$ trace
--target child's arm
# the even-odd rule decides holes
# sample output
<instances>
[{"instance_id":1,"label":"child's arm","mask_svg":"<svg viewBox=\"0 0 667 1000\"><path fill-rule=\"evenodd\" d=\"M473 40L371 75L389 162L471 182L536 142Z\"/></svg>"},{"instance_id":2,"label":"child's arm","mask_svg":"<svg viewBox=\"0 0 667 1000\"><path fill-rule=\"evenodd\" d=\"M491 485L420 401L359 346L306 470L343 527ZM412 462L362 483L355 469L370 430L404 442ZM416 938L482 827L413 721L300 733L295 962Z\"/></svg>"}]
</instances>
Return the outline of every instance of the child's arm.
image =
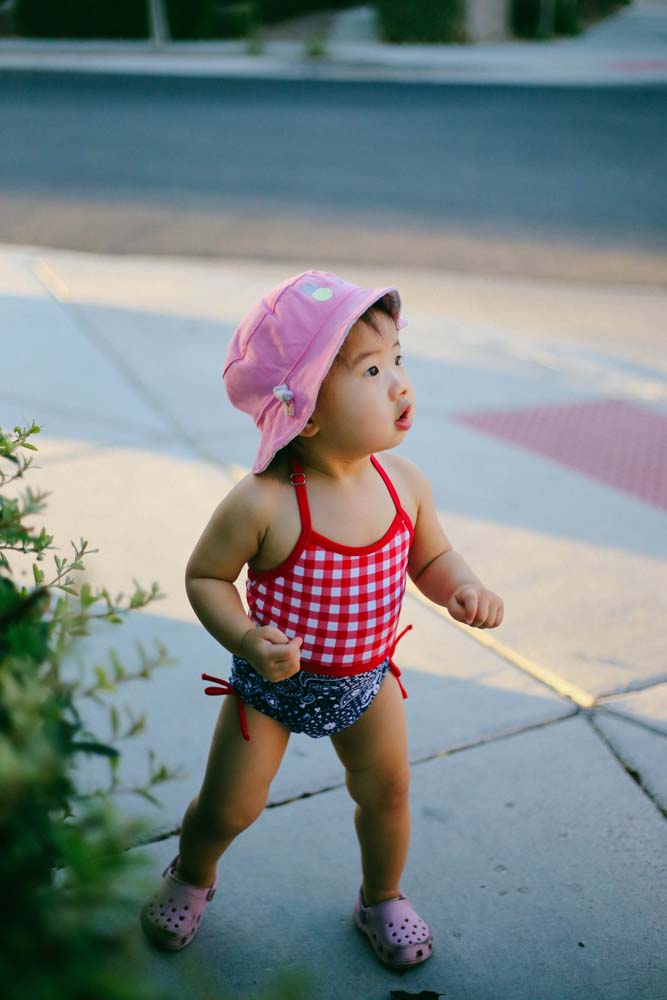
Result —
<instances>
[{"instance_id":1,"label":"child's arm","mask_svg":"<svg viewBox=\"0 0 667 1000\"><path fill-rule=\"evenodd\" d=\"M231 652L246 659L267 679L274 682L287 678L299 671L299 651L302 640L298 637L290 641L280 630L272 627L257 628L246 614L234 583L245 564L258 553L269 522L271 504L267 502L267 493L253 476L248 476L237 485L218 506L196 545L186 567L186 592L195 613L208 632Z\"/></svg>"},{"instance_id":2,"label":"child's arm","mask_svg":"<svg viewBox=\"0 0 667 1000\"><path fill-rule=\"evenodd\" d=\"M503 603L500 597L486 587L472 571L461 555L454 551L439 522L430 485L425 475L411 463L411 479L417 495L418 507L415 523L415 532L408 565L409 575L420 591L435 603L446 607L451 616L457 620L474 627L491 628L499 626L503 619Z\"/></svg>"}]
</instances>

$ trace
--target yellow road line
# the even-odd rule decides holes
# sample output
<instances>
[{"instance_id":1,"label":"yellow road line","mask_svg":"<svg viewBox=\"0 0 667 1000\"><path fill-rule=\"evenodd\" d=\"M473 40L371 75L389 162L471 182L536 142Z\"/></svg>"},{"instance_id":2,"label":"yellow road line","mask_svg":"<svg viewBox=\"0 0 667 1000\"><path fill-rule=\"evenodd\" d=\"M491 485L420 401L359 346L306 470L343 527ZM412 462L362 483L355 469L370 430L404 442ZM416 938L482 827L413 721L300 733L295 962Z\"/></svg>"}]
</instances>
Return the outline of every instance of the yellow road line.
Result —
<instances>
[{"instance_id":1,"label":"yellow road line","mask_svg":"<svg viewBox=\"0 0 667 1000\"><path fill-rule=\"evenodd\" d=\"M33 265L32 269L35 274L55 299L63 303L70 298L70 290L64 281L49 264L41 260L37 260Z\"/></svg>"}]
</instances>

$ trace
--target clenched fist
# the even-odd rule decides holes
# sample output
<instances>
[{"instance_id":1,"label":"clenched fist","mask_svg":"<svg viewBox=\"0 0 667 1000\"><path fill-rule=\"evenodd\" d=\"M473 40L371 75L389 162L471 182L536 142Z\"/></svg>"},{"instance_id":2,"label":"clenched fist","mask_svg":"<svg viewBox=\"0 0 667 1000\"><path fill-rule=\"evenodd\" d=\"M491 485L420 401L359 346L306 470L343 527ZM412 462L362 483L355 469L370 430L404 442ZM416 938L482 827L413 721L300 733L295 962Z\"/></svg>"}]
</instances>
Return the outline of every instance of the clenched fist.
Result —
<instances>
[{"instance_id":1,"label":"clenched fist","mask_svg":"<svg viewBox=\"0 0 667 1000\"><path fill-rule=\"evenodd\" d=\"M454 619L472 627L483 628L493 628L498 626L502 623L504 610L503 602L501 598L493 592L485 587L472 584L464 584L456 589L447 603L447 610Z\"/></svg>"},{"instance_id":2,"label":"clenched fist","mask_svg":"<svg viewBox=\"0 0 667 1000\"><path fill-rule=\"evenodd\" d=\"M303 641L299 636L291 640L277 628L270 626L248 629L241 642L240 655L247 660L264 678L273 683L283 680L299 672L300 666L300 650Z\"/></svg>"}]
</instances>

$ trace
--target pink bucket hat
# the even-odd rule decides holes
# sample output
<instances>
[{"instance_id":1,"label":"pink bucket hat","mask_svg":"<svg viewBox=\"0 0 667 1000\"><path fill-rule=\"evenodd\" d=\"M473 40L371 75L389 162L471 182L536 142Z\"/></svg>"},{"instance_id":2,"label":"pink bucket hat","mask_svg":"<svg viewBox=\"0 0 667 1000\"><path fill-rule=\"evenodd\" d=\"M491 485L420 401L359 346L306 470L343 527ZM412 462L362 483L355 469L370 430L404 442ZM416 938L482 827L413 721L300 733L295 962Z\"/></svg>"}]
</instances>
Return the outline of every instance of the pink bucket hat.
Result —
<instances>
[{"instance_id":1,"label":"pink bucket hat","mask_svg":"<svg viewBox=\"0 0 667 1000\"><path fill-rule=\"evenodd\" d=\"M246 315L235 332L227 352L222 377L231 403L250 415L261 432L261 441L252 472L259 473L266 469L277 452L297 436L303 429L314 410L320 387L334 359L352 326L369 307L379 300L385 300L399 330L406 324L400 317L401 301L398 291L392 287L365 289L326 272L309 270L286 280L267 293Z\"/></svg>"}]
</instances>

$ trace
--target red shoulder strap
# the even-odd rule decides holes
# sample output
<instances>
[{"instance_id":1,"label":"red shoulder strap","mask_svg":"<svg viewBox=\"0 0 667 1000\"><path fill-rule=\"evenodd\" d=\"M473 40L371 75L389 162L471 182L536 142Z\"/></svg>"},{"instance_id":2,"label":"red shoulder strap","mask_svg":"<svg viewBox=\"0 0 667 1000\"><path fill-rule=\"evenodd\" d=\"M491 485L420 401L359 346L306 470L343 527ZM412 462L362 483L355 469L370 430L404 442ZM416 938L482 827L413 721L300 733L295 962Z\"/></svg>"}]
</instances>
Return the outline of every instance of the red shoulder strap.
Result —
<instances>
[{"instance_id":1,"label":"red shoulder strap","mask_svg":"<svg viewBox=\"0 0 667 1000\"><path fill-rule=\"evenodd\" d=\"M311 531L311 518L306 489L306 479L305 474L301 465L296 458L291 455L289 459L290 481L295 488L296 496L299 508L302 528L302 535Z\"/></svg>"},{"instance_id":2,"label":"red shoulder strap","mask_svg":"<svg viewBox=\"0 0 667 1000\"><path fill-rule=\"evenodd\" d=\"M397 493L394 486L386 472L377 460L374 455L371 455L371 461L374 466L383 480L390 494L398 512L402 514L403 510Z\"/></svg>"},{"instance_id":3,"label":"red shoulder strap","mask_svg":"<svg viewBox=\"0 0 667 1000\"><path fill-rule=\"evenodd\" d=\"M371 461L374 466L383 480L391 496L398 513L404 521L412 535L413 529L410 519L408 515L402 506L396 490L388 474L380 464L374 455L371 455Z\"/></svg>"}]
</instances>

